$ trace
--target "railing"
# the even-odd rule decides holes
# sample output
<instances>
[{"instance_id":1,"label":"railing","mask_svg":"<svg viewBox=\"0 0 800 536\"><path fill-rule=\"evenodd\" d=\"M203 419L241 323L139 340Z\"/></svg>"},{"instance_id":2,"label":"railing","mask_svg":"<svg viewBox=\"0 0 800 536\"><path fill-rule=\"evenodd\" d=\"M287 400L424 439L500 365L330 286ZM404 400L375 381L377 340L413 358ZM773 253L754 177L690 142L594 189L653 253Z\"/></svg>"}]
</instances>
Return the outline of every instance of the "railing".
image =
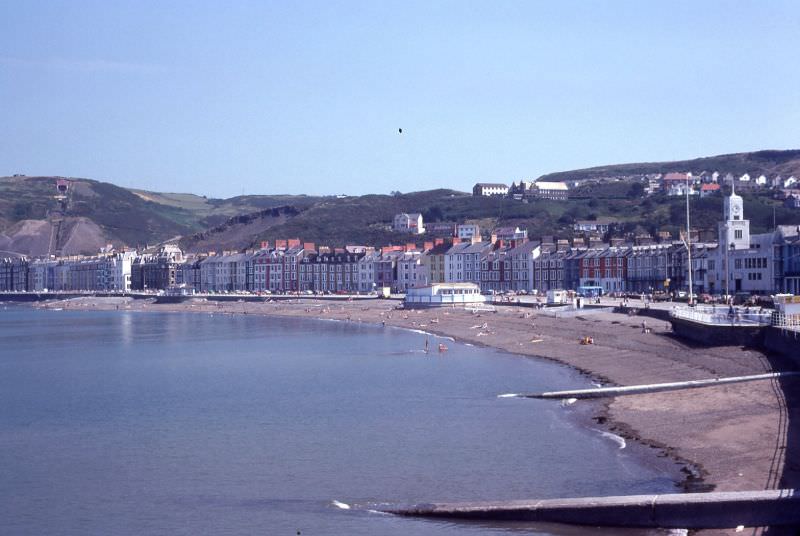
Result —
<instances>
[{"instance_id":1,"label":"railing","mask_svg":"<svg viewBox=\"0 0 800 536\"><path fill-rule=\"evenodd\" d=\"M752 308L717 306L698 306L692 307L674 307L670 313L671 317L707 324L733 326L767 326L773 323L773 313L759 308Z\"/></svg>"},{"instance_id":2,"label":"railing","mask_svg":"<svg viewBox=\"0 0 800 536\"><path fill-rule=\"evenodd\" d=\"M781 329L786 329L796 331L800 331L800 315L796 314L788 314L777 312L773 313L772 325Z\"/></svg>"}]
</instances>

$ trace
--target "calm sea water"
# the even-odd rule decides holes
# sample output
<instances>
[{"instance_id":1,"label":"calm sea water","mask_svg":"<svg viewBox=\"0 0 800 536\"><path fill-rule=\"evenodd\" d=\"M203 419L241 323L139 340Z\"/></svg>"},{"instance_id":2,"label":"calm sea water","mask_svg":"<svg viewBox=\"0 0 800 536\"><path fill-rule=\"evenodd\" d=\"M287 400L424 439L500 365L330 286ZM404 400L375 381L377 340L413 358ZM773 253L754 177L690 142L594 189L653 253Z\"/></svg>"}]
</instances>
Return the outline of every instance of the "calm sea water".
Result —
<instances>
[{"instance_id":1,"label":"calm sea water","mask_svg":"<svg viewBox=\"0 0 800 536\"><path fill-rule=\"evenodd\" d=\"M153 534L304 535L507 534L518 530L530 534L596 533L585 529L523 525L458 523L409 519L333 507L332 500L363 506L371 503L508 499L676 491L671 475L653 466L645 466L630 452L592 428L578 425L573 413L580 410L553 402L495 398L498 393L583 387L588 381L564 367L447 341L451 351L442 356L422 354L426 335L376 326L245 316L44 311L0 305L0 534Z\"/></svg>"}]
</instances>

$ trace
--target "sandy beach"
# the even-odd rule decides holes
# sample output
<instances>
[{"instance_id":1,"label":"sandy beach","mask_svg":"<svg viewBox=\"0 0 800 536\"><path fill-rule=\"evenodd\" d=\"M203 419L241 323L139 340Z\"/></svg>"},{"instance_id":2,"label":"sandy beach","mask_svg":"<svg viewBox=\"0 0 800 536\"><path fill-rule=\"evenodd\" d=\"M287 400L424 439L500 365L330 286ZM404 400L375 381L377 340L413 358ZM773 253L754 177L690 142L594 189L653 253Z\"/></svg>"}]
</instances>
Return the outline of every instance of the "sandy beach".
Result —
<instances>
[{"instance_id":1,"label":"sandy beach","mask_svg":"<svg viewBox=\"0 0 800 536\"><path fill-rule=\"evenodd\" d=\"M703 379L790 370L794 367L787 360L736 346L706 348L694 346L672 336L668 322L648 319L649 334L641 329L642 317L610 312L588 312L572 318L556 318L537 313L534 309L511 306L498 307L496 312L473 313L462 309L398 309L399 302L391 300L369 300L341 301L302 299L267 302L217 302L194 299L180 304L156 304L151 300L88 297L37 304L50 309L90 309L144 311L185 311L209 313L271 315L372 323L421 330L472 344L486 345L520 355L552 360L577 369L603 385L629 385ZM634 395L596 401L581 401L577 404L591 404L593 419L607 430L651 448L654 456L667 457L681 463L686 477L682 486L688 491L739 491L796 487L800 480L800 465L792 437L799 404L786 385L796 385L799 380L765 380L691 390ZM580 345L581 337L592 337L594 344ZM701 531L705 534L735 534L731 531Z\"/></svg>"}]
</instances>

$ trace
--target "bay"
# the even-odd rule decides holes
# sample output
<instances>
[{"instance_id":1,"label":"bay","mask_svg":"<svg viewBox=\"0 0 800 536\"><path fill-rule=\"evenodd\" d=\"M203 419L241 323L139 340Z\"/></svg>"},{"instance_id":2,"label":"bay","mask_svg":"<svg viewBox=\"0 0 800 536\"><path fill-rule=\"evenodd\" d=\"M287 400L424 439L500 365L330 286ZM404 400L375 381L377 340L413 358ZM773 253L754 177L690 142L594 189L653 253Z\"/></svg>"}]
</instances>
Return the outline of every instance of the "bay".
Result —
<instances>
[{"instance_id":1,"label":"bay","mask_svg":"<svg viewBox=\"0 0 800 536\"><path fill-rule=\"evenodd\" d=\"M440 340L433 336L377 326L296 319L200 314L50 311L11 306L0 311L0 520L3 534L297 534L397 535L404 534L597 534L595 529L521 524L483 524L417 520L371 513L366 509L379 503L540 498L677 491L674 471L638 456L581 422L579 408L543 401L496 398L499 393L588 387L588 380L564 366L447 341L447 354L423 353L426 338L433 349ZM336 507L334 501L365 507L345 511Z\"/></svg>"}]
</instances>

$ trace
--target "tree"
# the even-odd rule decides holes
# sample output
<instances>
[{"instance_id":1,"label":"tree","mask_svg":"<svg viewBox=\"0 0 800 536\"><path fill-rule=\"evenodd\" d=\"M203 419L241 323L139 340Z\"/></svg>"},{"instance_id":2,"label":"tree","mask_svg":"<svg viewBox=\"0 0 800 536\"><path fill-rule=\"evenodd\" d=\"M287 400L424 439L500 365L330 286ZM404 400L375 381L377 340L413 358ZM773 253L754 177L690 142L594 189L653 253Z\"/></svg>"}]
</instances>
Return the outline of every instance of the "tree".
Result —
<instances>
[{"instance_id":1,"label":"tree","mask_svg":"<svg viewBox=\"0 0 800 536\"><path fill-rule=\"evenodd\" d=\"M645 190L644 185L640 182L634 182L630 187L627 192L627 197L630 199L635 199L643 197Z\"/></svg>"}]
</instances>

